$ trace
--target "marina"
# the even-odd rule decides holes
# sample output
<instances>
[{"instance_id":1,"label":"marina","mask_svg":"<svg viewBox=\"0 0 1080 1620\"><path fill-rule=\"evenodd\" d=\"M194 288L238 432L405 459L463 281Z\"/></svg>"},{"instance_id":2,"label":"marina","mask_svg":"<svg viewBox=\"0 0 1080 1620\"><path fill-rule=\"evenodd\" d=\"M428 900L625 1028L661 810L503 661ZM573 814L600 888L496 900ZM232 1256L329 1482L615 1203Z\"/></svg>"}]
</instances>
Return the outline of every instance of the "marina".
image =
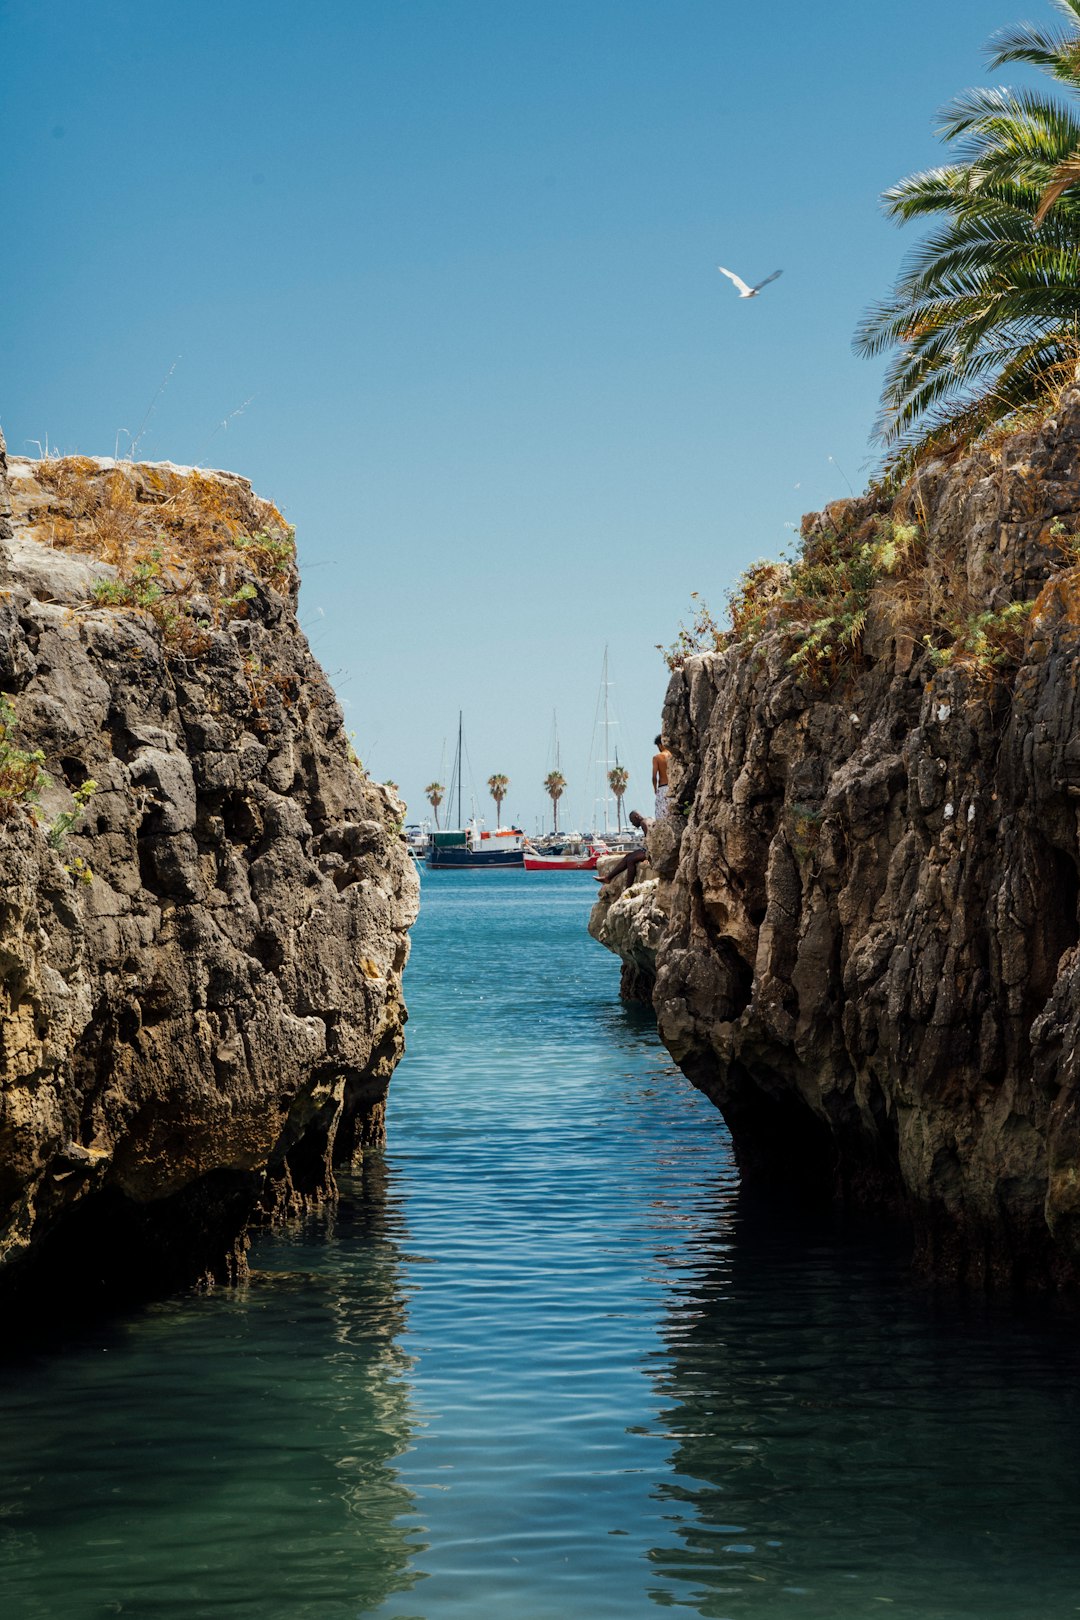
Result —
<instances>
[{"instance_id":1,"label":"marina","mask_svg":"<svg viewBox=\"0 0 1080 1620\"><path fill-rule=\"evenodd\" d=\"M459 710L458 732L447 802L456 809L457 827L445 828L427 823L410 823L404 829L405 840L414 859L432 869L493 870L519 867L529 872L595 871L598 860L605 854L641 841L636 835L617 833L613 841L595 832L583 835L575 831L559 833L557 827L557 801L561 791L556 783L552 796L557 828L549 835L530 838L517 826L488 829L475 813L466 822L463 810L463 785L466 767L463 715ZM607 655L605 650L603 697L605 729L611 728L607 713ZM546 781L546 787L563 780L557 770ZM492 778L496 784L506 784L507 778ZM436 819L441 796L434 801Z\"/></svg>"}]
</instances>

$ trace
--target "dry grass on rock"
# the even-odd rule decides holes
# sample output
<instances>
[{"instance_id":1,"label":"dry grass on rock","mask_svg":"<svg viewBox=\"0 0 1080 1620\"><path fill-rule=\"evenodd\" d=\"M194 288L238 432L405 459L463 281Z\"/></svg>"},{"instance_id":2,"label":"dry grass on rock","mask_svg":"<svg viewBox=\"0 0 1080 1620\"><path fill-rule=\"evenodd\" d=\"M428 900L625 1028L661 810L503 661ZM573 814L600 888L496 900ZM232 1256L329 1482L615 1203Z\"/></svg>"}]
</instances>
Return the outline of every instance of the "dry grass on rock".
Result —
<instances>
[{"instance_id":1,"label":"dry grass on rock","mask_svg":"<svg viewBox=\"0 0 1080 1620\"><path fill-rule=\"evenodd\" d=\"M99 582L94 594L95 605L134 608L153 618L169 647L193 657L205 648L207 632L231 617L244 617L261 584L292 597L297 586L294 533L274 504L255 495L247 481L232 474L158 464L123 463L75 456L28 464L36 487L30 514L39 540L56 548L95 557L116 568L116 578Z\"/></svg>"}]
</instances>

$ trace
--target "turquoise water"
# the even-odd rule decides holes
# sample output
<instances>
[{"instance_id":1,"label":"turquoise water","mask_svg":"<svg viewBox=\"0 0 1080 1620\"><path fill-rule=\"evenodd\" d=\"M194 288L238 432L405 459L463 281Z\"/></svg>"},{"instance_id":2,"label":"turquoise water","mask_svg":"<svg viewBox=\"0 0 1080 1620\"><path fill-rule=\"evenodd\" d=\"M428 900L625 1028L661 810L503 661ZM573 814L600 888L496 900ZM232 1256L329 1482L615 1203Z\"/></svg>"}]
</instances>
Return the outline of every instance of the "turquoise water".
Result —
<instances>
[{"instance_id":1,"label":"turquoise water","mask_svg":"<svg viewBox=\"0 0 1080 1620\"><path fill-rule=\"evenodd\" d=\"M393 1083L389 1151L333 1215L258 1242L250 1288L173 1301L87 1331L62 1354L29 1353L4 1365L0 1421L0 1615L6 1620L168 1616L230 1620L340 1620L361 1615L463 1620L635 1617L674 1607L715 1620L955 1620L1051 1620L1080 1613L1080 1409L1075 1320L954 1303L911 1288L880 1243L853 1246L828 1229L762 1224L743 1211L720 1117L673 1071L644 1016L617 1003L618 964L584 934L594 886L588 874L533 875L428 873L407 981L411 1048Z\"/></svg>"}]
</instances>

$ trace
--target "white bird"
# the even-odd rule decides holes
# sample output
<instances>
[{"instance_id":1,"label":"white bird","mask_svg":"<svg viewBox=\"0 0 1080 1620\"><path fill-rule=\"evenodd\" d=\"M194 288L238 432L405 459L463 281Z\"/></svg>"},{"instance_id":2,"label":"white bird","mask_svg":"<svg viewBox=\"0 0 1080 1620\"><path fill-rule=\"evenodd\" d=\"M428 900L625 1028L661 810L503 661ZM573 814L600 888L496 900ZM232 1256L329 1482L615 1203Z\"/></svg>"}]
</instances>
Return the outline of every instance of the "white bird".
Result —
<instances>
[{"instance_id":1,"label":"white bird","mask_svg":"<svg viewBox=\"0 0 1080 1620\"><path fill-rule=\"evenodd\" d=\"M778 277L783 271L778 270L754 286L749 286L737 274L719 265L718 270L734 284L738 291L741 298L751 298L758 295L763 288Z\"/></svg>"}]
</instances>

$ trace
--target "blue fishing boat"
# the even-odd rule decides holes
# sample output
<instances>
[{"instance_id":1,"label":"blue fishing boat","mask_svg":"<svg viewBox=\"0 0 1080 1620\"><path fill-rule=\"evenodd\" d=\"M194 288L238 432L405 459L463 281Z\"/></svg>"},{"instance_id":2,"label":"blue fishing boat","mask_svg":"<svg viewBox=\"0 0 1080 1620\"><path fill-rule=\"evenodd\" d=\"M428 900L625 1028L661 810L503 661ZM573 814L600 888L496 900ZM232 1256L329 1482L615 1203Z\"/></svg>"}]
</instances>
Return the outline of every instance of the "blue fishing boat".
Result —
<instances>
[{"instance_id":1,"label":"blue fishing boat","mask_svg":"<svg viewBox=\"0 0 1080 1620\"><path fill-rule=\"evenodd\" d=\"M461 829L434 832L425 863L432 868L455 868L522 867L524 863L525 834L519 829L480 829L475 822Z\"/></svg>"},{"instance_id":2,"label":"blue fishing boat","mask_svg":"<svg viewBox=\"0 0 1080 1620\"><path fill-rule=\"evenodd\" d=\"M520 828L500 828L489 830L481 828L475 818L465 824L462 815L463 716L459 710L459 733L448 802L452 802L456 785L458 828L433 831L426 857L427 867L437 869L460 869L524 867L525 835Z\"/></svg>"}]
</instances>

